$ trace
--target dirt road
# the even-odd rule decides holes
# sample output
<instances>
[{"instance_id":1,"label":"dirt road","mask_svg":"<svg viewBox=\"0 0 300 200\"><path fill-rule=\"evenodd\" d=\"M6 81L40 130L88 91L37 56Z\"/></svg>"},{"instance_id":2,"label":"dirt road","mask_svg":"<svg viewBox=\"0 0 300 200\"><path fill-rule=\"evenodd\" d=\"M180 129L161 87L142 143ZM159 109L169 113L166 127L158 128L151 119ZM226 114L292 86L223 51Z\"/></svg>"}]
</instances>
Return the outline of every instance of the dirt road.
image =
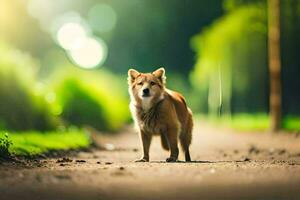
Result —
<instances>
[{"instance_id":1,"label":"dirt road","mask_svg":"<svg viewBox=\"0 0 300 200\"><path fill-rule=\"evenodd\" d=\"M213 128L204 124L200 124L195 127L193 144L191 148L192 163L165 163L168 153L161 150L158 138L153 141L151 148L151 163L137 163L131 162L140 157L139 142L138 137L131 128L118 136L102 136L98 138L102 144L108 143L107 148L112 150L102 151L82 152L75 156L70 156L64 159L43 159L35 161L27 167L5 163L0 164L0 200L13 199L44 199L64 199L81 200L105 199L146 199L150 200L161 199L264 199L300 199L300 138L295 135L273 135L258 133L237 133L227 130Z\"/></svg>"}]
</instances>

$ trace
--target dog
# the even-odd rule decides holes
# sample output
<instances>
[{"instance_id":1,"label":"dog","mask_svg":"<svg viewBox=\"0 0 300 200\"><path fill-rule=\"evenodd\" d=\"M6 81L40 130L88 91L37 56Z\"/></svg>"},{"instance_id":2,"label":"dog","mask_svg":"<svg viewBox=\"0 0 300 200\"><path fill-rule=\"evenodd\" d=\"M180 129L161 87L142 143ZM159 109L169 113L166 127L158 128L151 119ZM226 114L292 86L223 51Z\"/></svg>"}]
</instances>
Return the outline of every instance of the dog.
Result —
<instances>
[{"instance_id":1,"label":"dog","mask_svg":"<svg viewBox=\"0 0 300 200\"><path fill-rule=\"evenodd\" d=\"M139 132L143 149L143 157L135 162L149 162L149 152L151 141L153 135L159 135L161 139L161 144L164 149L170 151L170 155L166 160L166 162L176 162L179 154L178 143L178 138L185 154L185 160L190 163L191 159L189 149L192 140L193 118L191 109L187 107L184 97L179 93L166 88L166 83L165 68L160 68L151 73L141 73L134 69L128 69L128 79L130 99L130 110L136 126Z\"/></svg>"}]
</instances>

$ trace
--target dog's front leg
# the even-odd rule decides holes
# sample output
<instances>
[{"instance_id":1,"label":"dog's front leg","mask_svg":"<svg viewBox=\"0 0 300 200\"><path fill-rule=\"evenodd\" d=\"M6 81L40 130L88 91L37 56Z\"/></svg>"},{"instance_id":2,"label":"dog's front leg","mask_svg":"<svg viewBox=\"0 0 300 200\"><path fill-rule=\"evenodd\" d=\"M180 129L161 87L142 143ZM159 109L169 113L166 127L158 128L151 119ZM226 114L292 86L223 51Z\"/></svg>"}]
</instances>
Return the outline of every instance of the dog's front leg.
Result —
<instances>
[{"instance_id":1,"label":"dog's front leg","mask_svg":"<svg viewBox=\"0 0 300 200\"><path fill-rule=\"evenodd\" d=\"M152 138L152 134L144 132L145 131L140 131L140 137L142 141L143 151L143 157L140 159L135 161L138 162L149 162L149 151Z\"/></svg>"},{"instance_id":2,"label":"dog's front leg","mask_svg":"<svg viewBox=\"0 0 300 200\"><path fill-rule=\"evenodd\" d=\"M170 157L166 159L166 162L176 162L178 158L179 151L178 147L177 130L176 128L172 128L167 131L167 135L170 147L171 152L170 153Z\"/></svg>"}]
</instances>

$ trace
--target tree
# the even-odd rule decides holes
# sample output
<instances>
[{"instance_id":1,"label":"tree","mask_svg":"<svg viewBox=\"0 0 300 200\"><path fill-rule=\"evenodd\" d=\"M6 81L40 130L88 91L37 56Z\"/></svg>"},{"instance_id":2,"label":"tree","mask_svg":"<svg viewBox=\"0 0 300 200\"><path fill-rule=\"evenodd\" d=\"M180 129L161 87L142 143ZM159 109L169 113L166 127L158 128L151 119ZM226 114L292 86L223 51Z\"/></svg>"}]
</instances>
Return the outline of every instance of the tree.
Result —
<instances>
[{"instance_id":1,"label":"tree","mask_svg":"<svg viewBox=\"0 0 300 200\"><path fill-rule=\"evenodd\" d=\"M270 88L270 114L271 120L270 125L271 131L276 132L281 128L282 106L281 108L282 101L281 92L282 94L281 87L281 69L280 46L280 5L279 0L268 0L268 42L269 64Z\"/></svg>"},{"instance_id":2,"label":"tree","mask_svg":"<svg viewBox=\"0 0 300 200\"><path fill-rule=\"evenodd\" d=\"M268 102L267 104L269 94L267 90L268 85L267 48L267 36L266 32L267 24L266 8L264 4L249 4L237 8L230 11L200 33L191 39L192 48L196 51L197 57L194 70L191 75L191 81L197 92L199 99L199 107L202 111L207 110L210 115L218 115L221 108L222 114L228 116L240 113L258 113L267 112Z\"/></svg>"}]
</instances>

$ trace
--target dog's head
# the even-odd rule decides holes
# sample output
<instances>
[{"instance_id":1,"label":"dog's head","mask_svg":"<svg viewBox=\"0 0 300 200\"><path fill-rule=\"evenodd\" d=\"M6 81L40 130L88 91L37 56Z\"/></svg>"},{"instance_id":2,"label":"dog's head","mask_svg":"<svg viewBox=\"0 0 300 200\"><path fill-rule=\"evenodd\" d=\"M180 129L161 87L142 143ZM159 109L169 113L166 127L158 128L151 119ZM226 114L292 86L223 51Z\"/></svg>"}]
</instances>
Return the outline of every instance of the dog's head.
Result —
<instances>
[{"instance_id":1,"label":"dog's head","mask_svg":"<svg viewBox=\"0 0 300 200\"><path fill-rule=\"evenodd\" d=\"M142 101L148 99L146 100L153 99L158 99L162 97L164 89L165 89L165 81L166 79L165 74L165 70L164 68L160 68L151 73L141 73L136 70L133 69L129 69L128 73L128 77L129 91L132 97L133 97L137 100L141 100Z\"/></svg>"}]
</instances>

